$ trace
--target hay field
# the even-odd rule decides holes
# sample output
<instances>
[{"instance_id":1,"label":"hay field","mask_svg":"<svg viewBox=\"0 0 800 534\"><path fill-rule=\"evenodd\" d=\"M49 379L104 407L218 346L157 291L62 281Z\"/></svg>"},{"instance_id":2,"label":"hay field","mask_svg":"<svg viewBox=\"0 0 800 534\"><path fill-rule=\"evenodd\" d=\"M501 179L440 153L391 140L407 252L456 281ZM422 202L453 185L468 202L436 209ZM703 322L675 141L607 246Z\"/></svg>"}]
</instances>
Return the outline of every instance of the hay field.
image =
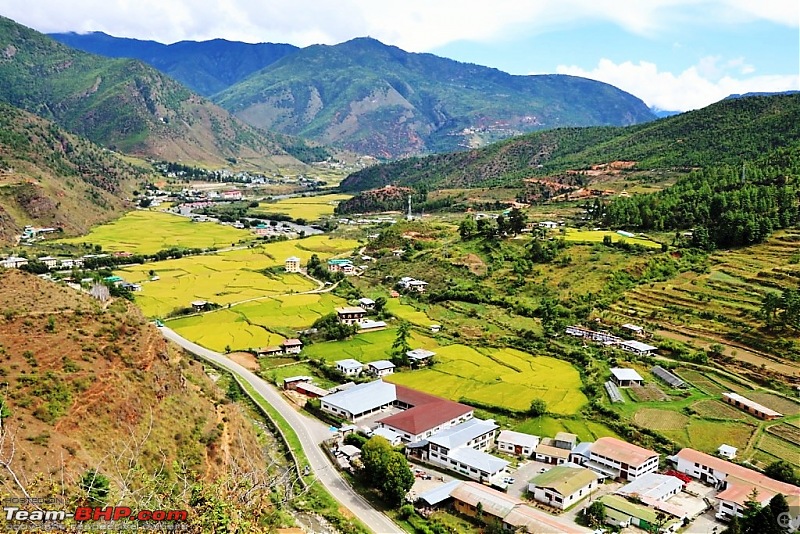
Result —
<instances>
[{"instance_id":1,"label":"hay field","mask_svg":"<svg viewBox=\"0 0 800 534\"><path fill-rule=\"evenodd\" d=\"M351 198L351 195L343 194L331 194L326 195L303 197L297 197L278 200L277 202L261 202L255 211L262 213L279 213L288 215L294 218L301 218L311 221L324 217L333 215L335 206L340 202Z\"/></svg>"},{"instance_id":2,"label":"hay field","mask_svg":"<svg viewBox=\"0 0 800 534\"><path fill-rule=\"evenodd\" d=\"M449 345L436 350L436 363L431 368L391 375L389 381L466 403L475 402L485 405L521 411L527 410L533 399L540 398L547 402L548 410L554 413L569 414L577 413L588 400L580 391L580 374L568 363L551 357L534 356L512 349L478 349L461 345Z\"/></svg>"},{"instance_id":3,"label":"hay field","mask_svg":"<svg viewBox=\"0 0 800 534\"><path fill-rule=\"evenodd\" d=\"M86 235L60 240L56 242L74 244L89 243L102 246L104 251L122 251L140 254L152 254L164 249L175 247L191 248L228 247L241 241L249 241L254 239L254 235L247 231L209 222L195 223L188 218L169 213L154 211L135 210L112 222L95 227Z\"/></svg>"}]
</instances>

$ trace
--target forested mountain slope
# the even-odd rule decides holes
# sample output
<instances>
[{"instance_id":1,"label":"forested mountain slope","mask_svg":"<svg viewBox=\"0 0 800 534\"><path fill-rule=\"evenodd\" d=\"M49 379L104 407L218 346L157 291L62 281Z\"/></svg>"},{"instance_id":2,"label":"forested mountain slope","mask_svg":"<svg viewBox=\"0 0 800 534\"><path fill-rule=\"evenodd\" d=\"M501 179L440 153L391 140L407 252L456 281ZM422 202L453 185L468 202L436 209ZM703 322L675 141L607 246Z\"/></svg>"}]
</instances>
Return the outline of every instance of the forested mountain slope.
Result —
<instances>
[{"instance_id":1,"label":"forested mountain slope","mask_svg":"<svg viewBox=\"0 0 800 534\"><path fill-rule=\"evenodd\" d=\"M673 168L685 169L721 164L740 165L776 148L795 145L800 142L800 94L724 100L702 109L644 124L618 128L567 128L535 133L504 141L476 150L408 159L365 169L351 175L342 182L342 189L348 191L366 190L390 184L409 186L425 184L429 189L451 187L475 187L500 184L513 185L528 177L541 176L618 160L636 162L634 169Z\"/></svg>"},{"instance_id":2,"label":"forested mountain slope","mask_svg":"<svg viewBox=\"0 0 800 534\"><path fill-rule=\"evenodd\" d=\"M655 117L641 100L612 86L592 80L562 75L514 76L491 68L462 63L428 54L409 53L369 38L359 38L333 46L313 45L286 56L250 77L214 96L215 101L250 124L341 146L385 159L476 145L533 130L571 125L624 125L650 121Z\"/></svg>"},{"instance_id":3,"label":"forested mountain slope","mask_svg":"<svg viewBox=\"0 0 800 534\"><path fill-rule=\"evenodd\" d=\"M259 165L276 156L290 160L283 149L268 135L233 118L225 111L140 61L124 59L110 59L74 50L44 35L0 16L0 100L54 121L65 128L104 146L124 152L170 160L222 165L228 160Z\"/></svg>"}]
</instances>

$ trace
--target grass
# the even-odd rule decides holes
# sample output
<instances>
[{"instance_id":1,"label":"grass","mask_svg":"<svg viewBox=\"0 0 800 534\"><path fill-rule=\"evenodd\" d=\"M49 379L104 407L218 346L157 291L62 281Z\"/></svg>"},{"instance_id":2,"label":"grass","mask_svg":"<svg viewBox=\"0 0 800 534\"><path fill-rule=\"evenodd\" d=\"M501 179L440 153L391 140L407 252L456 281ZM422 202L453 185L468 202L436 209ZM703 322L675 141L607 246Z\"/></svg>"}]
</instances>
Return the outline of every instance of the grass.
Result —
<instances>
[{"instance_id":1,"label":"grass","mask_svg":"<svg viewBox=\"0 0 800 534\"><path fill-rule=\"evenodd\" d=\"M655 430L679 430L686 427L689 419L687 416L675 411L663 409L647 408L641 408L634 414L634 422L643 427Z\"/></svg>"},{"instance_id":2,"label":"grass","mask_svg":"<svg viewBox=\"0 0 800 534\"><path fill-rule=\"evenodd\" d=\"M760 438L758 442L757 448L779 459L785 460L791 463L796 467L800 467L800 447L794 446L788 442L771 434L765 433Z\"/></svg>"},{"instance_id":3,"label":"grass","mask_svg":"<svg viewBox=\"0 0 800 534\"><path fill-rule=\"evenodd\" d=\"M709 399L699 401L690 407L700 416L707 419L738 420L753 420L744 412L718 400Z\"/></svg>"},{"instance_id":4,"label":"grass","mask_svg":"<svg viewBox=\"0 0 800 534\"><path fill-rule=\"evenodd\" d=\"M60 240L56 242L76 244L89 243L102 246L105 251L123 251L138 254L152 254L171 247L196 248L217 248L228 247L241 241L249 241L255 237L250 232L210 222L194 223L188 218L159 211L135 210L112 222L95 227L87 235Z\"/></svg>"},{"instance_id":5,"label":"grass","mask_svg":"<svg viewBox=\"0 0 800 534\"><path fill-rule=\"evenodd\" d=\"M747 398L762 404L787 416L794 416L800 414L800 404L785 398L770 393L758 391L760 392L746 392L745 394Z\"/></svg>"},{"instance_id":6,"label":"grass","mask_svg":"<svg viewBox=\"0 0 800 534\"><path fill-rule=\"evenodd\" d=\"M661 248L661 243L653 241L647 238L639 237L626 237L611 231L593 230L580 230L567 228L565 234L558 234L558 237L562 237L567 241L593 243L602 243L606 236L610 236L613 242L616 243L623 241L630 244L641 245L650 248Z\"/></svg>"},{"instance_id":7,"label":"grass","mask_svg":"<svg viewBox=\"0 0 800 534\"><path fill-rule=\"evenodd\" d=\"M617 434L599 423L575 419L559 418L547 416L533 418L529 418L515 424L514 430L540 436L550 437L554 436L559 432L568 432L576 434L581 441L594 441L601 437L619 437Z\"/></svg>"},{"instance_id":8,"label":"grass","mask_svg":"<svg viewBox=\"0 0 800 534\"><path fill-rule=\"evenodd\" d=\"M364 363L380 360L389 359L391 346L396 337L396 327L384 330L359 334L348 340L336 342L315 343L304 348L303 354L310 358L319 358L329 361L352 358ZM424 348L432 350L438 350L438 344L431 338L413 332L410 344L413 348Z\"/></svg>"},{"instance_id":9,"label":"grass","mask_svg":"<svg viewBox=\"0 0 800 534\"><path fill-rule=\"evenodd\" d=\"M279 213L288 215L296 219L301 218L311 221L324 217L333 215L335 206L340 202L351 198L351 195L341 194L330 194L326 195L303 197L297 197L278 200L277 202L262 202L255 211L263 213Z\"/></svg>"},{"instance_id":10,"label":"grass","mask_svg":"<svg viewBox=\"0 0 800 534\"><path fill-rule=\"evenodd\" d=\"M679 444L707 452L714 452L723 443L736 447L743 451L746 447L749 440L756 429L753 425L741 422L717 421L712 421L691 417L685 429L665 430L660 431L666 436L676 440Z\"/></svg>"},{"instance_id":11,"label":"grass","mask_svg":"<svg viewBox=\"0 0 800 534\"><path fill-rule=\"evenodd\" d=\"M322 377L318 376L316 369L308 363L299 363L274 369L265 370L264 375L269 377L271 382L282 386L282 381L286 378L296 376L310 376L314 377L314 383L319 386L325 388L331 388L335 386L335 383ZM268 362L265 362L261 365L268 364Z\"/></svg>"},{"instance_id":12,"label":"grass","mask_svg":"<svg viewBox=\"0 0 800 534\"><path fill-rule=\"evenodd\" d=\"M271 243L251 248L144 264L127 266L114 272L127 281L142 284L142 291L136 293L136 302L146 316L164 316L177 308L185 307L193 300L205 300L223 305L254 298L311 290L316 287L309 279L297 274L276 274L267 276L258 271L282 265L287 257L298 256L305 262L315 253L324 258L352 250L357 245L357 241L346 239L331 239L325 236L316 236L305 239ZM151 269L160 277L158 281L149 281Z\"/></svg>"},{"instance_id":13,"label":"grass","mask_svg":"<svg viewBox=\"0 0 800 534\"><path fill-rule=\"evenodd\" d=\"M534 356L512 349L479 349L458 344L441 347L436 350L436 363L430 368L392 375L389 380L396 383L459 401L519 411L526 411L534 399L543 399L547 404L548 410L554 413L565 414L576 414L588 400L580 391L581 381L577 370L567 362L546 356Z\"/></svg>"}]
</instances>

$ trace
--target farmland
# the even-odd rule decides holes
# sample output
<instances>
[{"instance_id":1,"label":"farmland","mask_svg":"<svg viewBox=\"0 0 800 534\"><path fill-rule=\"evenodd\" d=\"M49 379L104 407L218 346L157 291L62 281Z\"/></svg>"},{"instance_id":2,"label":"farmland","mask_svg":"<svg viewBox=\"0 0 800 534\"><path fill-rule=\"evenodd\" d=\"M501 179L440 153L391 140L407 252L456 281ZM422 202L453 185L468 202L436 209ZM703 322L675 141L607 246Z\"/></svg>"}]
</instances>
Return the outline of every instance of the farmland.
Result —
<instances>
[{"instance_id":1,"label":"farmland","mask_svg":"<svg viewBox=\"0 0 800 534\"><path fill-rule=\"evenodd\" d=\"M195 223L188 218L159 211L151 211L135 210L112 222L95 227L86 235L67 239L59 240L60 243L75 244L87 243L101 246L104 251L127 252L138 254L153 254L161 250L174 247L187 248L216 248L229 247L243 241L250 241L255 237L250 232L210 222Z\"/></svg>"},{"instance_id":2,"label":"farmland","mask_svg":"<svg viewBox=\"0 0 800 534\"><path fill-rule=\"evenodd\" d=\"M351 198L351 195L341 194L330 194L326 195L302 197L297 197L282 199L275 202L261 202L258 208L253 211L264 213L278 213L288 215L296 219L300 218L310 221L333 215L335 206L341 201Z\"/></svg>"},{"instance_id":3,"label":"farmland","mask_svg":"<svg viewBox=\"0 0 800 534\"><path fill-rule=\"evenodd\" d=\"M198 299L225 305L255 298L308 291L317 287L312 281L298 274L264 273L260 271L283 265L283 261L290 256L298 256L305 262L314 252L323 258L350 250L358 244L352 240L333 240L322 235L300 240L269 243L255 247L209 255L196 256L124 267L114 273L128 281L142 284L142 291L136 293L136 302L147 316L164 316ZM160 278L156 281L151 281L150 270Z\"/></svg>"},{"instance_id":4,"label":"farmland","mask_svg":"<svg viewBox=\"0 0 800 534\"><path fill-rule=\"evenodd\" d=\"M320 343L310 345L304 349L304 355L311 358L319 358L330 362L347 358L352 358L364 363L380 360L389 359L391 346L396 336L396 327L384 330L359 334L350 339L343 341ZM423 348L431 350L438 350L438 345L435 340L417 333L413 333L409 342L413 348Z\"/></svg>"},{"instance_id":5,"label":"farmland","mask_svg":"<svg viewBox=\"0 0 800 534\"><path fill-rule=\"evenodd\" d=\"M606 237L610 237L613 243L625 242L632 245L639 245L650 248L661 248L661 243L639 236L630 237L621 235L615 232L604 230L589 230L567 229L563 234L555 234L567 240L573 242L596 243L601 243Z\"/></svg>"}]
</instances>

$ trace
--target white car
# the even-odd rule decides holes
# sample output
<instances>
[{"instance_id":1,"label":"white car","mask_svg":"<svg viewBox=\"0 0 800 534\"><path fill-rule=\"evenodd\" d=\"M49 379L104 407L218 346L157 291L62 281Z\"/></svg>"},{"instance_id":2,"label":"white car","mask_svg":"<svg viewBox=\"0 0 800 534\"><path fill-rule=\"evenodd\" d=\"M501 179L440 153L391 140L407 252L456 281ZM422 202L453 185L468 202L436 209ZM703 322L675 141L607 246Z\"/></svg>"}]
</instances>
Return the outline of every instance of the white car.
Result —
<instances>
[{"instance_id":1,"label":"white car","mask_svg":"<svg viewBox=\"0 0 800 534\"><path fill-rule=\"evenodd\" d=\"M515 483L515 479L511 477L507 477L503 479L503 482L510 485Z\"/></svg>"}]
</instances>

